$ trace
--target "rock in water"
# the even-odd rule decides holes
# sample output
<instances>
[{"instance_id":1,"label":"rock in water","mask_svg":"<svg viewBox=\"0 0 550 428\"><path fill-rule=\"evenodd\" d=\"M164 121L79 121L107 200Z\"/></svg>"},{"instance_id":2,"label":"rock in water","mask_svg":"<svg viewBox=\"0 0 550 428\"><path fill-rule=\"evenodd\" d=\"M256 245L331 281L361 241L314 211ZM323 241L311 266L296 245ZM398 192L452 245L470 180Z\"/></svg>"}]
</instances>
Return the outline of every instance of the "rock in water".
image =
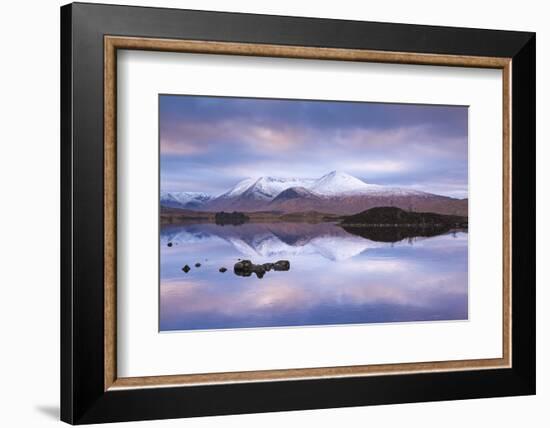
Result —
<instances>
[{"instance_id":1,"label":"rock in water","mask_svg":"<svg viewBox=\"0 0 550 428\"><path fill-rule=\"evenodd\" d=\"M224 267L221 267L219 270L219 272L224 273L228 270Z\"/></svg>"},{"instance_id":2,"label":"rock in water","mask_svg":"<svg viewBox=\"0 0 550 428\"><path fill-rule=\"evenodd\" d=\"M168 242L167 245L168 247L172 247L173 243L172 245L172 242Z\"/></svg>"},{"instance_id":3,"label":"rock in water","mask_svg":"<svg viewBox=\"0 0 550 428\"><path fill-rule=\"evenodd\" d=\"M273 265L273 269L276 271L288 271L290 268L290 264L288 260L282 260L275 262Z\"/></svg>"},{"instance_id":4,"label":"rock in water","mask_svg":"<svg viewBox=\"0 0 550 428\"><path fill-rule=\"evenodd\" d=\"M286 260L282 260L275 263L254 264L249 260L243 260L234 264L234 273L239 276L248 277L252 275L253 272L257 277L261 279L264 275L272 269L278 271L288 271L290 268L290 263Z\"/></svg>"},{"instance_id":5,"label":"rock in water","mask_svg":"<svg viewBox=\"0 0 550 428\"><path fill-rule=\"evenodd\" d=\"M201 266L201 263L197 263L199 262L195 263L195 267L197 267L197 268Z\"/></svg>"},{"instance_id":6,"label":"rock in water","mask_svg":"<svg viewBox=\"0 0 550 428\"><path fill-rule=\"evenodd\" d=\"M256 273L256 272L258 265L254 265L250 260L243 260L234 264L234 273L239 276L247 277L251 276L252 273ZM265 269L262 274L260 272L260 276L256 275L260 278L265 274Z\"/></svg>"},{"instance_id":7,"label":"rock in water","mask_svg":"<svg viewBox=\"0 0 550 428\"><path fill-rule=\"evenodd\" d=\"M251 275L252 271L252 262L249 260L243 260L234 264L234 273L239 276L244 276L246 277Z\"/></svg>"},{"instance_id":8,"label":"rock in water","mask_svg":"<svg viewBox=\"0 0 550 428\"><path fill-rule=\"evenodd\" d=\"M186 274L187 273L189 272L191 268L186 264L182 269L182 272L183 270Z\"/></svg>"},{"instance_id":9,"label":"rock in water","mask_svg":"<svg viewBox=\"0 0 550 428\"><path fill-rule=\"evenodd\" d=\"M265 276L266 271L263 266L264 265L252 265L254 266L254 270L253 271L259 279L263 278L264 274Z\"/></svg>"},{"instance_id":10,"label":"rock in water","mask_svg":"<svg viewBox=\"0 0 550 428\"><path fill-rule=\"evenodd\" d=\"M247 271L251 270L253 265L251 261L249 260L243 260L236 263L235 262L234 269L236 271Z\"/></svg>"}]
</instances>

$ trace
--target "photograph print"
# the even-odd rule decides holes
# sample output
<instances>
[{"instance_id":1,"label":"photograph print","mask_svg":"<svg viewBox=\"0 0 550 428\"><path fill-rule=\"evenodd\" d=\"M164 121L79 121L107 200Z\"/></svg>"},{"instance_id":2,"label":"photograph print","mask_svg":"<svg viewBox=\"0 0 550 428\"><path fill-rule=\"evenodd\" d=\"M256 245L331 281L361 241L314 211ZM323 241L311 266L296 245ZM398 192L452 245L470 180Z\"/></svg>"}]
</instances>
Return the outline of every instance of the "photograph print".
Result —
<instances>
[{"instance_id":1,"label":"photograph print","mask_svg":"<svg viewBox=\"0 0 550 428\"><path fill-rule=\"evenodd\" d=\"M160 197L159 205L160 299L159 331L169 331L287 327L468 320L468 106L457 106L288 99L274 99L160 94L159 103Z\"/></svg>"}]
</instances>

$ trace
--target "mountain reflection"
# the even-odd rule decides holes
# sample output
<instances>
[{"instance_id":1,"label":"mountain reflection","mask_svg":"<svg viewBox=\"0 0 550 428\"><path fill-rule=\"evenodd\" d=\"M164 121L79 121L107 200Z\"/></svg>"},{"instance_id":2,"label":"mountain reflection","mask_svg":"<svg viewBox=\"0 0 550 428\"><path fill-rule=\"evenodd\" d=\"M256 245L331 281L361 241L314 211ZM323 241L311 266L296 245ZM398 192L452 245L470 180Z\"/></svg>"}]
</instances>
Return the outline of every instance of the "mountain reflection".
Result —
<instances>
[{"instance_id":1,"label":"mountain reflection","mask_svg":"<svg viewBox=\"0 0 550 428\"><path fill-rule=\"evenodd\" d=\"M220 239L229 243L243 256L281 257L302 254L316 254L333 261L344 260L355 256L366 250L379 247L385 243L398 243L402 241L411 244L422 239L448 233L449 229L382 227L367 228L355 227L341 227L332 223L320 223L316 224L300 223L250 223L242 225L226 225L222 227L218 225L209 223L180 225L166 225L161 228L161 245L174 244L190 244Z\"/></svg>"},{"instance_id":2,"label":"mountain reflection","mask_svg":"<svg viewBox=\"0 0 550 428\"><path fill-rule=\"evenodd\" d=\"M280 223L249 223L239 226L204 224L162 225L160 236L160 331L348 324L442 320L463 320L468 318L468 234L462 231L448 231L435 236L414 236L401 232L346 230L334 224ZM287 271L272 270L261 279L256 276L237 276L232 270L238 260L249 260L256 264L272 263L278 260L289 260L291 268Z\"/></svg>"}]
</instances>

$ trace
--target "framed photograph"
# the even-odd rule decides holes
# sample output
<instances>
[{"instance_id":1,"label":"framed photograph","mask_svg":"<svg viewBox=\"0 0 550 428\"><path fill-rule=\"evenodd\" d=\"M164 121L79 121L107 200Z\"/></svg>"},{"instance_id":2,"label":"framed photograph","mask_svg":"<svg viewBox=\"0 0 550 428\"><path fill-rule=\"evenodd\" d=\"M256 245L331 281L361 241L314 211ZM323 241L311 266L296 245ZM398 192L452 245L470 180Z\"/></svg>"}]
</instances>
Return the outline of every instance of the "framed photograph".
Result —
<instances>
[{"instance_id":1,"label":"framed photograph","mask_svg":"<svg viewBox=\"0 0 550 428\"><path fill-rule=\"evenodd\" d=\"M62 158L61 419L75 424L535 394L535 37L533 33L75 3L61 8L61 154Z\"/></svg>"}]
</instances>

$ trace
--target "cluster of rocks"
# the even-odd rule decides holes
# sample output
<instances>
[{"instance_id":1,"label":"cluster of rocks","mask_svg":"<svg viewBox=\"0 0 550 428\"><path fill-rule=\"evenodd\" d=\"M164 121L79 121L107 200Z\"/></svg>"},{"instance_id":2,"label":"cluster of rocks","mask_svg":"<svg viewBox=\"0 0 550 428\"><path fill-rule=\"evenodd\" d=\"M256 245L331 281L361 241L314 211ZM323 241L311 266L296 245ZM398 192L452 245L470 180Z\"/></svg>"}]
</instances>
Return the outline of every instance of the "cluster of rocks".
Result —
<instances>
[{"instance_id":1,"label":"cluster of rocks","mask_svg":"<svg viewBox=\"0 0 550 428\"><path fill-rule=\"evenodd\" d=\"M288 260L281 260L274 263L255 264L248 260L243 260L238 262L234 266L234 273L239 276L248 277L254 273L257 277L261 279L266 273L272 270L277 271L288 271L290 268L290 264Z\"/></svg>"},{"instance_id":2,"label":"cluster of rocks","mask_svg":"<svg viewBox=\"0 0 550 428\"><path fill-rule=\"evenodd\" d=\"M272 263L255 264L248 260L240 260L234 265L234 273L239 276L248 277L254 273L260 279L268 272L272 270L277 271L288 271L290 268L290 262L287 260L282 260ZM183 272L187 273L192 269L187 263L182 269ZM227 267L220 267L218 272L223 273L227 272ZM201 267L201 263L196 262L194 267L198 268Z\"/></svg>"}]
</instances>

